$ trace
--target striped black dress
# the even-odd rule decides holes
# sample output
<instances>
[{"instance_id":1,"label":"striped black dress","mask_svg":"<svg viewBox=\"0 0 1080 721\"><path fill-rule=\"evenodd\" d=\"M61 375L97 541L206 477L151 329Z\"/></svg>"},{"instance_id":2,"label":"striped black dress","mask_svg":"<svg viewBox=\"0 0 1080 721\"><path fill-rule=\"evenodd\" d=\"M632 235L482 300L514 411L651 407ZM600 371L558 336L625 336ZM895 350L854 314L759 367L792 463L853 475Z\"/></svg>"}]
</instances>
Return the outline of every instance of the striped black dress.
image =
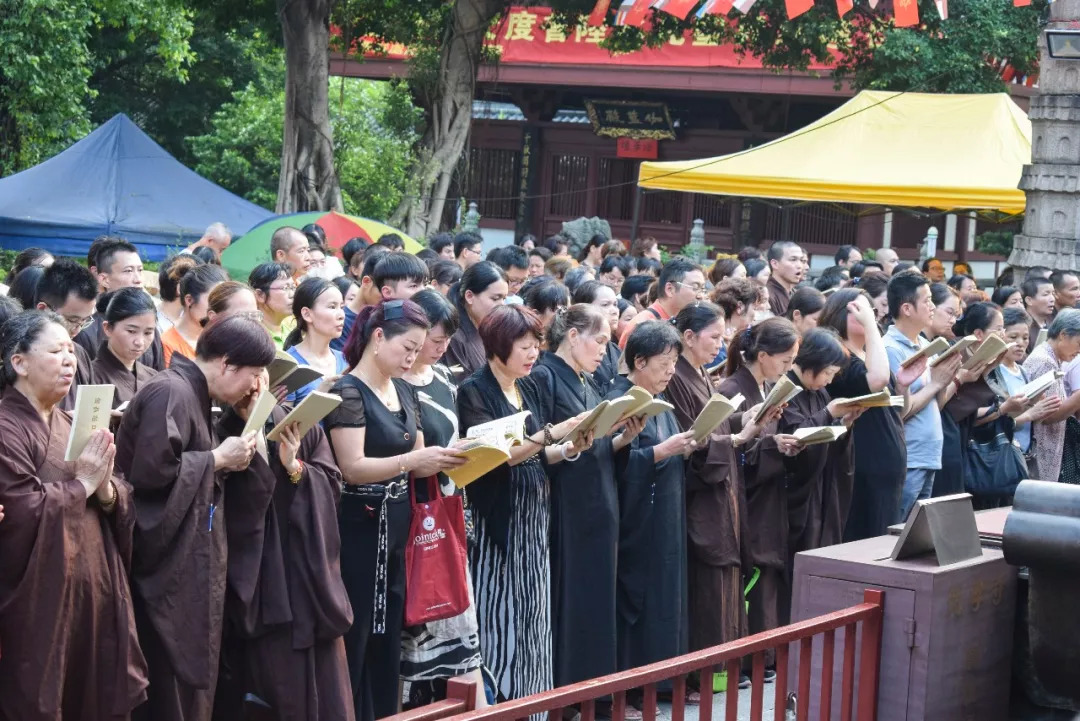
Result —
<instances>
[{"instance_id":1,"label":"striped black dress","mask_svg":"<svg viewBox=\"0 0 1080 721\"><path fill-rule=\"evenodd\" d=\"M463 613L451 618L403 629L401 662L403 679L413 683L445 679L466 674L481 667L482 663L479 641L475 603ZM449 370L441 365L434 365L432 381L422 385L414 385L419 399L425 446L449 446L458 439L459 431L456 407L456 390ZM440 474L440 487L444 496L460 493L445 475ZM424 489L417 488L418 494L423 495Z\"/></svg>"},{"instance_id":2,"label":"striped black dress","mask_svg":"<svg viewBox=\"0 0 1080 721\"><path fill-rule=\"evenodd\" d=\"M550 596L549 527L549 481L538 455L513 467L505 465L480 478L467 488L474 515L477 541L469 548L481 649L485 665L492 672L500 700L517 698L552 689L552 633ZM520 412L509 404L486 364L460 386L458 401L460 424L465 428ZM540 415L541 404L535 387L529 377L517 381L524 409L532 412L525 425L529 434L535 433L545 421Z\"/></svg>"}]
</instances>

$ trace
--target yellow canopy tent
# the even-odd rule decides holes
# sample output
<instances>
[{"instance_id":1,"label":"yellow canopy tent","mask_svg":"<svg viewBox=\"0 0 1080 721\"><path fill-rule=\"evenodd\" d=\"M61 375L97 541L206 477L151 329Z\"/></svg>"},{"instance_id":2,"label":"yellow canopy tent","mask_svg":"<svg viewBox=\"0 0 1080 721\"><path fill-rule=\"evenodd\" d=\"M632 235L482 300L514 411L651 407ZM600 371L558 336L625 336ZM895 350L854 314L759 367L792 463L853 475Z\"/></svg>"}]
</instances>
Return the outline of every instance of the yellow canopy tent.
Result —
<instances>
[{"instance_id":1,"label":"yellow canopy tent","mask_svg":"<svg viewBox=\"0 0 1080 721\"><path fill-rule=\"evenodd\" d=\"M1004 93L952 95L864 91L819 120L793 133L760 146L724 156L696 160L642 163L639 172L639 187L749 197L933 208L942 210L983 209L1015 214L1025 210L1025 194L1017 189L1023 166L1031 160L1031 125L1026 115Z\"/></svg>"}]
</instances>

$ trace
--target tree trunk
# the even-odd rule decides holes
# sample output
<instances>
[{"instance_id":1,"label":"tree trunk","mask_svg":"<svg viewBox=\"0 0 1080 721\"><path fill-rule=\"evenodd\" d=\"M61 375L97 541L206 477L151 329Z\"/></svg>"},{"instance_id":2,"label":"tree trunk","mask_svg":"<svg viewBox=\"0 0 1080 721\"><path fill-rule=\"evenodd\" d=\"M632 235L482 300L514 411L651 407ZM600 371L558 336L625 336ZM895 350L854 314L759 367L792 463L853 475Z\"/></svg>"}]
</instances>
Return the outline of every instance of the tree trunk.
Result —
<instances>
[{"instance_id":1,"label":"tree trunk","mask_svg":"<svg viewBox=\"0 0 1080 721\"><path fill-rule=\"evenodd\" d=\"M331 0L276 0L282 26L286 60L286 80L284 134L276 213L287 213L318 210L343 210L340 188L334 165L332 131L329 119L329 16Z\"/></svg>"},{"instance_id":2,"label":"tree trunk","mask_svg":"<svg viewBox=\"0 0 1080 721\"><path fill-rule=\"evenodd\" d=\"M508 4L503 0L455 0L442 48L439 69L434 86L420 93L419 102L425 112L427 126L418 146L418 158L412 175L416 180L415 191L403 199L389 222L414 238L426 238L438 231L445 203L455 168L464 151L472 120L472 105L485 35L492 20Z\"/></svg>"}]
</instances>

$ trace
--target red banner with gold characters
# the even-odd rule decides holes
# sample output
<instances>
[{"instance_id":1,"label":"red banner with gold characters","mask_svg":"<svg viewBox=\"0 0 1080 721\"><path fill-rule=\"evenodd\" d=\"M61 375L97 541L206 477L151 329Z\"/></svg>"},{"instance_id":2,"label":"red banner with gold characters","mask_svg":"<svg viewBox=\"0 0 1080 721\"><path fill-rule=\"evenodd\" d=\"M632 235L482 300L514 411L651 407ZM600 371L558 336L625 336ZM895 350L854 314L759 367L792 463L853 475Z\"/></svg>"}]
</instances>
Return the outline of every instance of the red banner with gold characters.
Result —
<instances>
[{"instance_id":1,"label":"red banner with gold characters","mask_svg":"<svg viewBox=\"0 0 1080 721\"><path fill-rule=\"evenodd\" d=\"M512 64L657 66L695 68L736 68L759 69L763 67L760 59L750 55L740 56L731 45L724 45L703 33L689 30L656 48L644 48L633 52L614 54L599 45L613 29L606 26L592 26L584 21L574 29L557 27L547 23L553 10L543 7L512 7L488 34L486 44L500 54L500 63ZM399 45L388 45L384 57L401 58L407 55L406 47ZM829 66L811 63L811 70L831 70Z\"/></svg>"}]
</instances>

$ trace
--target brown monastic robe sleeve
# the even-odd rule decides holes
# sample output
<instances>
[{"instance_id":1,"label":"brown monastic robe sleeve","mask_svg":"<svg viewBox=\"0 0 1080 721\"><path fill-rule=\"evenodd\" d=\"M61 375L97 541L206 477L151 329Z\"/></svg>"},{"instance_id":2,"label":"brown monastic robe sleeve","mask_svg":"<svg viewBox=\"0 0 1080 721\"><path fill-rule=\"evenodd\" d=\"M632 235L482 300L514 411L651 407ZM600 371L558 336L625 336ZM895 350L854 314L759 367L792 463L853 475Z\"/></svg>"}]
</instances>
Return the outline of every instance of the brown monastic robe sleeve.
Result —
<instances>
[{"instance_id":1,"label":"brown monastic robe sleeve","mask_svg":"<svg viewBox=\"0 0 1080 721\"><path fill-rule=\"evenodd\" d=\"M117 439L117 466L133 488L137 511L135 556L132 571L133 584L161 640L175 675L194 688L208 688L218 669L210 660L216 653L220 621L216 599L222 593L224 548L224 514L212 515L220 501L220 491L216 483L212 450L215 444L206 414L192 396L182 392L183 380L170 377L169 382L148 383L125 414Z\"/></svg>"}]
</instances>

